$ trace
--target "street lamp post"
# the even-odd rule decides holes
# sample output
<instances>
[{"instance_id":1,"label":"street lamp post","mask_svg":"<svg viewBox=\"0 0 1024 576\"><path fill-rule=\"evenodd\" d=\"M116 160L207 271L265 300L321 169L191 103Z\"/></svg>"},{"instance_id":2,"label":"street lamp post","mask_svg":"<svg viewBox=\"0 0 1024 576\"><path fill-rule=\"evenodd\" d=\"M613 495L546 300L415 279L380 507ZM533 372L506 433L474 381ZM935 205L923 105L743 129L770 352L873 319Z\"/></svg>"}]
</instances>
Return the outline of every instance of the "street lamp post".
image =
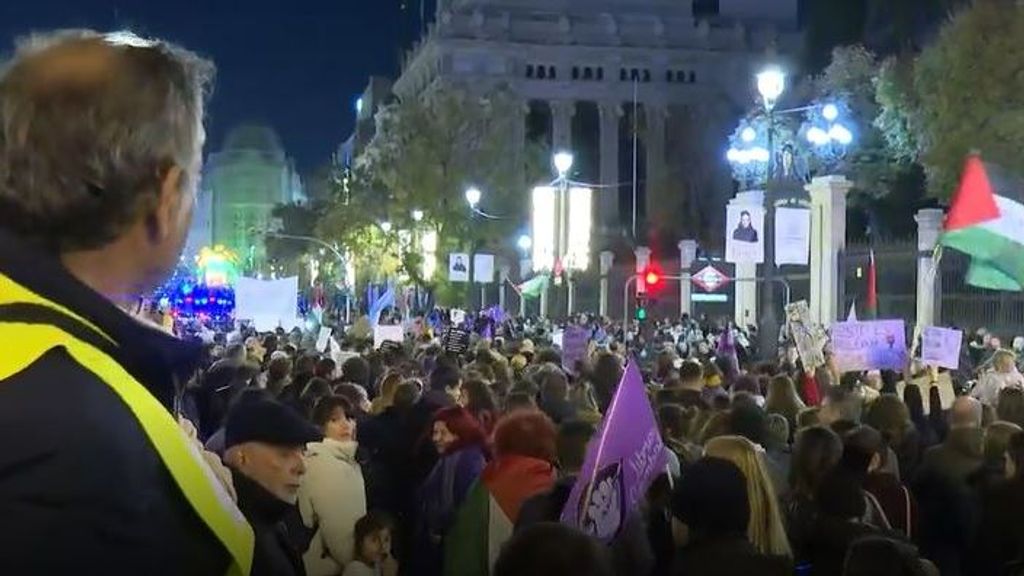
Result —
<instances>
[{"instance_id":1,"label":"street lamp post","mask_svg":"<svg viewBox=\"0 0 1024 576\"><path fill-rule=\"evenodd\" d=\"M562 268L566 274L567 296L567 316L572 316L574 309L574 287L570 263L566 257L569 245L569 226L568 222L569 200L569 183L568 174L575 160L571 153L563 151L555 154L553 160L558 176L559 201L558 222L558 231L556 237L556 257L562 260Z\"/></svg>"},{"instance_id":2,"label":"street lamp post","mask_svg":"<svg viewBox=\"0 0 1024 576\"><path fill-rule=\"evenodd\" d=\"M730 148L726 156L730 161L740 166L752 163L764 163L766 167L764 198L765 207L763 279L759 320L759 342L762 353L770 357L777 346L778 328L777 312L775 304L776 248L774 241L775 218L777 206L793 199L779 197L786 187L781 184L788 178L794 178L790 164L783 163L781 179L776 166L777 153L775 149L779 128L777 120L780 115L802 112L809 113L803 137L826 157L830 154L838 158L853 141L854 135L839 119L842 110L834 103L814 103L803 107L779 110L775 106L785 89L785 74L777 68L769 68L756 76L757 89L763 101L767 126L767 148L762 148L757 141L757 131L751 126L742 127L738 133L739 147Z\"/></svg>"},{"instance_id":3,"label":"street lamp post","mask_svg":"<svg viewBox=\"0 0 1024 576\"><path fill-rule=\"evenodd\" d=\"M762 355L766 358L774 358L779 329L775 308L774 288L775 262L775 244L774 240L776 193L774 178L775 151L774 147L775 131L775 105L785 89L785 75L779 68L770 68L757 75L757 88L763 100L767 116L767 133L769 157L767 167L765 196L766 210L766 221L764 227L765 238L764 242L765 246L764 282L762 296L762 316L759 325L759 342Z\"/></svg>"},{"instance_id":4,"label":"street lamp post","mask_svg":"<svg viewBox=\"0 0 1024 576\"><path fill-rule=\"evenodd\" d=\"M318 238L310 236L289 234L272 231L265 231L266 235L284 239L299 240L316 244L330 251L337 258L339 266L339 274L344 276L348 268L348 260L340 251L336 245L330 244ZM345 323L351 323L352 296L355 291L355 285L347 286L350 292L345 299Z\"/></svg>"}]
</instances>

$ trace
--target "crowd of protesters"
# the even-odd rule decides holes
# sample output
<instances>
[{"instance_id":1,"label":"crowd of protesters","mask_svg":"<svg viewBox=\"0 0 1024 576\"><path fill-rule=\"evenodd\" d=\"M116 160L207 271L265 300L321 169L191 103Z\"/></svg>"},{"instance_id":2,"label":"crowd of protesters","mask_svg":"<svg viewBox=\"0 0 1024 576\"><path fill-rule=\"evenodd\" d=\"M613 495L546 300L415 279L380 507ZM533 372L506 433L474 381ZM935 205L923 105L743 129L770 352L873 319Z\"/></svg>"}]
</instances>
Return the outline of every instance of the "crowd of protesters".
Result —
<instances>
[{"instance_id":1,"label":"crowd of protesters","mask_svg":"<svg viewBox=\"0 0 1024 576\"><path fill-rule=\"evenodd\" d=\"M200 178L204 106L214 68L209 62L175 45L126 33L104 34L79 30L36 36L23 43L0 72L0 441L0 574L294 575L699 575L782 574L859 576L1020 574L1024 557L1024 384L1013 353L981 333L967 347L969 377L953 380L956 398L946 406L934 373L837 373L831 363L805 368L796 350L784 345L779 356L761 364L743 332L684 319L638 333L598 322L585 357L565 363L548 327L512 322L457 350L429 331L380 349L356 337L319 352L313 334L251 333L214 334L206 347L125 312L136 297L153 289L179 262ZM607 545L559 521L629 360L639 363L669 462L636 509L621 509L622 521Z\"/></svg>"},{"instance_id":2,"label":"crowd of protesters","mask_svg":"<svg viewBox=\"0 0 1024 576\"><path fill-rule=\"evenodd\" d=\"M304 457L293 460L291 511L280 510L273 544L299 574L553 574L573 566L594 566L593 574L802 574L823 575L1014 574L1024 557L1024 432L1024 384L1010 351L991 349L992 359L944 410L937 388L894 372L836 374L828 365L810 371L783 345L776 362L740 361L737 346L721 346L721 340L747 341L724 324L705 332L687 318L658 327L641 350L611 336L592 342L584 360L568 370L546 325L516 337L474 338L470 348L459 355L446 351L442 339L429 333L374 349L371 342L344 339L333 355L303 347L301 334L223 335L207 346L209 367L186 388L182 403L201 424L198 434L211 452L230 451L241 440L236 428L274 422L256 408L271 405L293 422L276 428L308 431ZM608 547L557 523L629 357L638 358L669 459L667 470ZM251 511L249 481L235 483L242 512ZM230 457L225 460L236 475L249 473ZM595 333L615 334L614 326L592 327ZM562 559L554 550L571 551L580 558ZM359 522L377 527L368 537Z\"/></svg>"}]
</instances>

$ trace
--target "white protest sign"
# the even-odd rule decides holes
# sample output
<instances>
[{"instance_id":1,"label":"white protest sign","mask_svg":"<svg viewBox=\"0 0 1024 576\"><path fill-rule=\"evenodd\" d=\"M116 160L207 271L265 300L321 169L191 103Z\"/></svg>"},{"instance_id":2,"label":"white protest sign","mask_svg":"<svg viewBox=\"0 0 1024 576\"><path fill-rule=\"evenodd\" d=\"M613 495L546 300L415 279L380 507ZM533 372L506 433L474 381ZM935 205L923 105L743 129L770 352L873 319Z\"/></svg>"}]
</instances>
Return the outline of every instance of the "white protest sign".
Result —
<instances>
[{"instance_id":1,"label":"white protest sign","mask_svg":"<svg viewBox=\"0 0 1024 576\"><path fill-rule=\"evenodd\" d=\"M880 369L902 370L906 367L907 355L905 328L903 320L880 320L857 322L833 322L831 331L833 356L840 372Z\"/></svg>"},{"instance_id":2,"label":"white protest sign","mask_svg":"<svg viewBox=\"0 0 1024 576\"><path fill-rule=\"evenodd\" d=\"M939 327L927 326L922 333L921 358L922 363L929 366L933 366L955 370L959 368L960 352L963 334L960 330Z\"/></svg>"},{"instance_id":3,"label":"white protest sign","mask_svg":"<svg viewBox=\"0 0 1024 576\"><path fill-rule=\"evenodd\" d=\"M331 327L321 327L318 336L316 344L316 348L318 352L323 353L328 349L329 341L333 331Z\"/></svg>"},{"instance_id":4,"label":"white protest sign","mask_svg":"<svg viewBox=\"0 0 1024 576\"><path fill-rule=\"evenodd\" d=\"M277 280L261 280L243 277L239 278L235 289L236 307L235 315L238 320L251 320L258 331L271 331L279 327L289 329L295 326L298 307L298 276Z\"/></svg>"},{"instance_id":5,"label":"white protest sign","mask_svg":"<svg viewBox=\"0 0 1024 576\"><path fill-rule=\"evenodd\" d=\"M470 258L468 254L464 253L451 253L449 256L449 280L452 282L469 282L469 266Z\"/></svg>"},{"instance_id":6,"label":"white protest sign","mask_svg":"<svg viewBox=\"0 0 1024 576\"><path fill-rule=\"evenodd\" d=\"M379 325L374 328L374 348L379 349L384 342L394 342L400 344L404 343L404 328L400 325Z\"/></svg>"},{"instance_id":7,"label":"white protest sign","mask_svg":"<svg viewBox=\"0 0 1024 576\"><path fill-rule=\"evenodd\" d=\"M925 414L930 414L931 410L930 399L930 390L933 386L938 389L941 406L939 407L940 411L949 410L954 402L956 395L953 385L951 376L949 372L940 372L933 381L931 376L927 374L913 379L912 383L918 386L922 397ZM902 400L906 385L904 381L900 381L896 385L898 395Z\"/></svg>"}]
</instances>

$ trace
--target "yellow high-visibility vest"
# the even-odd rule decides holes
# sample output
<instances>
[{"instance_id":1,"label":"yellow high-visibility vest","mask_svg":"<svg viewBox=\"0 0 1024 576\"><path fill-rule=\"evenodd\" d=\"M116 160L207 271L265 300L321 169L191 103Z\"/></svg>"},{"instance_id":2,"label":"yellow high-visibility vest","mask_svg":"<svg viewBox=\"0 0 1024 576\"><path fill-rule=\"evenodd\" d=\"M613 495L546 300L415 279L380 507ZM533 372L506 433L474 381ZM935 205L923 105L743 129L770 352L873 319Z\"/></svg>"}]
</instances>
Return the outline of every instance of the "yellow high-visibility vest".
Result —
<instances>
[{"instance_id":1,"label":"yellow high-visibility vest","mask_svg":"<svg viewBox=\"0 0 1024 576\"><path fill-rule=\"evenodd\" d=\"M91 372L110 387L131 410L191 507L216 536L229 553L231 561L227 576L247 576L250 572L253 558L254 536L252 529L228 493L202 458L197 447L185 434L175 419L149 391L107 353L55 326L47 324L27 324L0 321L0 382L25 370L50 350L61 346L85 369ZM69 317L93 330L98 336L114 344L113 340L92 324L64 307L39 296L0 273L0 305L23 304L42 306Z\"/></svg>"}]
</instances>

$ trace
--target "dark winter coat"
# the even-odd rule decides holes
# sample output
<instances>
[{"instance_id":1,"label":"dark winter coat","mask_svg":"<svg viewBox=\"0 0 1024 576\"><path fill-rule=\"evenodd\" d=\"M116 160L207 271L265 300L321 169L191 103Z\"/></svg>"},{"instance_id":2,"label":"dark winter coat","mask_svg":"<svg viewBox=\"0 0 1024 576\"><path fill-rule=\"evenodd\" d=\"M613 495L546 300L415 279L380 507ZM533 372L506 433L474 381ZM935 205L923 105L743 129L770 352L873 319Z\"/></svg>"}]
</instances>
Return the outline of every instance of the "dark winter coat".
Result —
<instances>
[{"instance_id":1,"label":"dark winter coat","mask_svg":"<svg viewBox=\"0 0 1024 576\"><path fill-rule=\"evenodd\" d=\"M255 535L255 546L251 576L306 576L300 554L295 549L285 524L285 516L295 507L279 499L257 483L237 471L233 471L233 483L237 493L239 507L252 527Z\"/></svg>"},{"instance_id":2,"label":"dark winter coat","mask_svg":"<svg viewBox=\"0 0 1024 576\"><path fill-rule=\"evenodd\" d=\"M0 574L152 574L224 575L229 562L226 550L193 510L129 407L103 380L77 362L64 347L55 348L35 359L25 359L27 367L16 374L0 374L0 569ZM10 295L17 285L76 314L78 319L44 306L32 304L0 305L0 322L54 326L106 352L152 394L169 412L174 408L177 384L190 377L200 358L200 349L142 324L72 277L56 260L0 230L0 295ZM0 356L9 353L9 342L0 342Z\"/></svg>"},{"instance_id":3,"label":"dark winter coat","mask_svg":"<svg viewBox=\"0 0 1024 576\"><path fill-rule=\"evenodd\" d=\"M720 537L691 543L679 550L673 563L673 574L679 576L699 575L704 576L788 576L792 574L791 562L785 558L761 554L742 534Z\"/></svg>"}]
</instances>

